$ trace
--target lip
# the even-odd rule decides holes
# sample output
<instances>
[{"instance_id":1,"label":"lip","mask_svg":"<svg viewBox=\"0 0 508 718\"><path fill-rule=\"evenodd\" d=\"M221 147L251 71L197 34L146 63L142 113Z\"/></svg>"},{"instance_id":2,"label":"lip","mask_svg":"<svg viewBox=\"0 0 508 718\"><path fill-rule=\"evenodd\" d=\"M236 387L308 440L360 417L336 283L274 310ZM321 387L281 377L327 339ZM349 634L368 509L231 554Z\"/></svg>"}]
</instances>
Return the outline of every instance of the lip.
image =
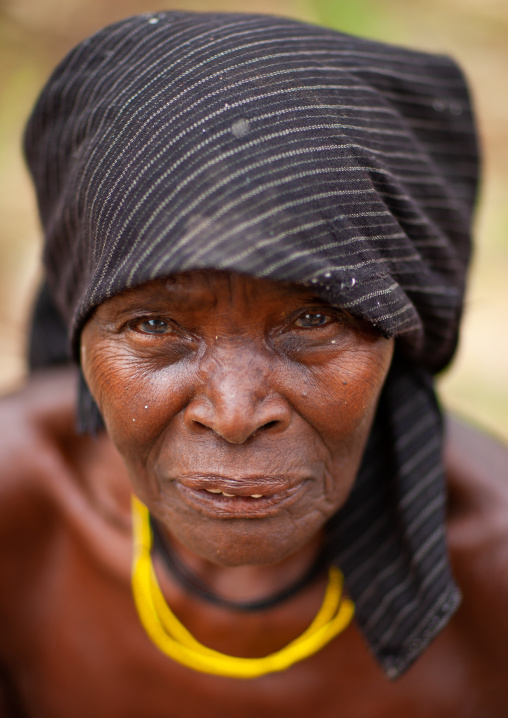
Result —
<instances>
[{"instance_id":1,"label":"lip","mask_svg":"<svg viewBox=\"0 0 508 718\"><path fill-rule=\"evenodd\" d=\"M298 500L303 490L306 479L293 477L247 477L240 479L218 476L185 476L174 481L175 488L189 507L212 518L263 518L274 516ZM211 493L210 490L225 492L231 496L218 493ZM251 498L257 494L261 494L261 498Z\"/></svg>"}]
</instances>

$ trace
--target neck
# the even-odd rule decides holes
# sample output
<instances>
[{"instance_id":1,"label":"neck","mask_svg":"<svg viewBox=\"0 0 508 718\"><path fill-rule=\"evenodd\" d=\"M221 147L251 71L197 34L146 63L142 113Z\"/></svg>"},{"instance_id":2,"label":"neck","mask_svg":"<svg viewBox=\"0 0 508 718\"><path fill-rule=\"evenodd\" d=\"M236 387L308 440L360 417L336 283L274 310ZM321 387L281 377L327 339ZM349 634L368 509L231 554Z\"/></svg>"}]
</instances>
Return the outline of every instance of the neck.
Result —
<instances>
[{"instance_id":1,"label":"neck","mask_svg":"<svg viewBox=\"0 0 508 718\"><path fill-rule=\"evenodd\" d=\"M270 565L245 565L230 567L218 565L198 555L179 541L159 524L158 529L162 542L170 546L176 562L181 564L184 572L192 573L197 582L204 584L210 593L226 601L247 605L251 603L255 603L280 594L290 587L297 585L300 580L308 575L316 578L320 572L314 570L322 552L323 540L322 532L316 536L307 544L281 561Z\"/></svg>"}]
</instances>

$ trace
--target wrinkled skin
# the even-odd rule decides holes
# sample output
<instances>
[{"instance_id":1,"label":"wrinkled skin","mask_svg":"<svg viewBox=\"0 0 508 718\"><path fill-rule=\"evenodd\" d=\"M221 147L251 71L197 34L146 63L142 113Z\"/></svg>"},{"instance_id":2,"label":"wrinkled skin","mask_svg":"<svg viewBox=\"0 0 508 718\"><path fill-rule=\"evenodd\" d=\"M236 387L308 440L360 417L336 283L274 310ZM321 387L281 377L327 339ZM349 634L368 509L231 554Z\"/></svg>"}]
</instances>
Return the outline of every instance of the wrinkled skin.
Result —
<instances>
[{"instance_id":1,"label":"wrinkled skin","mask_svg":"<svg viewBox=\"0 0 508 718\"><path fill-rule=\"evenodd\" d=\"M187 549L215 564L232 567L277 564L301 549L308 554L308 545L330 517L343 504L353 484L369 432L379 393L391 361L392 343L322 303L307 289L228 273L194 272L165 281L154 282L104 302L89 321L82 335L82 367L110 434L125 463L134 489L150 509ZM208 492L220 489L234 497Z\"/></svg>"},{"instance_id":2,"label":"wrinkled skin","mask_svg":"<svg viewBox=\"0 0 508 718\"><path fill-rule=\"evenodd\" d=\"M508 714L508 624L506 609L508 598L508 451L488 438L452 422L447 451L450 498L448 533L452 566L465 597L462 606L446 628L405 676L391 684L375 663L354 623L322 651L283 673L245 682L197 674L170 661L151 644L135 616L130 587L131 532L130 495L132 486L163 524L182 557L218 591L231 598L252 599L275 591L302 573L319 548L324 520L345 500L354 479L392 349L391 343L321 305L304 290L256 282L214 274L193 283L156 284L132 294L105 303L88 322L83 338L85 373L108 426L110 436L78 437L74 432L75 373L69 369L39 373L23 391L0 402L0 563L0 716L147 718L210 716L281 717L318 716L502 718ZM214 607L187 594L158 562L156 567L168 603L194 634L206 644L235 655L261 656L285 645L310 623L321 602L325 580L318 581L279 607L249 615ZM282 489L264 500L240 495L246 476L249 493ZM237 495L230 498L206 492L219 486ZM175 291L185 294L176 311Z\"/></svg>"}]
</instances>

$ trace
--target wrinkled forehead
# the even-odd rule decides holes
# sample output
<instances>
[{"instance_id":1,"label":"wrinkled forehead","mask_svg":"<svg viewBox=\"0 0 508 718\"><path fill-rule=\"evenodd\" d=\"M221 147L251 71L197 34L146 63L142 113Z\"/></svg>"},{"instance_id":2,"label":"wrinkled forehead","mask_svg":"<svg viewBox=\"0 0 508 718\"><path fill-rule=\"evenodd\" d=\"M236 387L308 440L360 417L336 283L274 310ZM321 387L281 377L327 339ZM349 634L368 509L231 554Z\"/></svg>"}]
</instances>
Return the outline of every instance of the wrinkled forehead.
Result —
<instances>
[{"instance_id":1,"label":"wrinkled forehead","mask_svg":"<svg viewBox=\"0 0 508 718\"><path fill-rule=\"evenodd\" d=\"M126 290L100 304L95 311L103 315L119 313L126 310L134 310L141 311L145 308L151 310L162 307L203 317L218 311L243 316L274 312L281 318L298 308L315 307L319 306L324 309L327 305L311 287L290 282L259 278L226 270L205 269L207 270L193 270L150 281L137 287ZM347 319L351 324L354 320L350 314L335 310L335 314Z\"/></svg>"}]
</instances>

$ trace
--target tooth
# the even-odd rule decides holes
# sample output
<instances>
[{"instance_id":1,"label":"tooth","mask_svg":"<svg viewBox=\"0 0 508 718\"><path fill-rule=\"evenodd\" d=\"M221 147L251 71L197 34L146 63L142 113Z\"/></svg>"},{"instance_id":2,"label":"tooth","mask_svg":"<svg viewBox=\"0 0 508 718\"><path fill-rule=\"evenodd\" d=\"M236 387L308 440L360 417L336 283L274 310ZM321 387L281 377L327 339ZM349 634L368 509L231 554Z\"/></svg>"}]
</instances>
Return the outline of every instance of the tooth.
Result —
<instances>
[{"instance_id":1,"label":"tooth","mask_svg":"<svg viewBox=\"0 0 508 718\"><path fill-rule=\"evenodd\" d=\"M256 498L255 499L261 498L264 496L261 494L254 494L249 496L252 498Z\"/></svg>"},{"instance_id":2,"label":"tooth","mask_svg":"<svg viewBox=\"0 0 508 718\"><path fill-rule=\"evenodd\" d=\"M225 492L222 492L223 495L227 497L231 497L235 496L233 494L229 494Z\"/></svg>"},{"instance_id":3,"label":"tooth","mask_svg":"<svg viewBox=\"0 0 508 718\"><path fill-rule=\"evenodd\" d=\"M208 492L214 494L218 494L222 493L221 490L217 489L204 489Z\"/></svg>"}]
</instances>

